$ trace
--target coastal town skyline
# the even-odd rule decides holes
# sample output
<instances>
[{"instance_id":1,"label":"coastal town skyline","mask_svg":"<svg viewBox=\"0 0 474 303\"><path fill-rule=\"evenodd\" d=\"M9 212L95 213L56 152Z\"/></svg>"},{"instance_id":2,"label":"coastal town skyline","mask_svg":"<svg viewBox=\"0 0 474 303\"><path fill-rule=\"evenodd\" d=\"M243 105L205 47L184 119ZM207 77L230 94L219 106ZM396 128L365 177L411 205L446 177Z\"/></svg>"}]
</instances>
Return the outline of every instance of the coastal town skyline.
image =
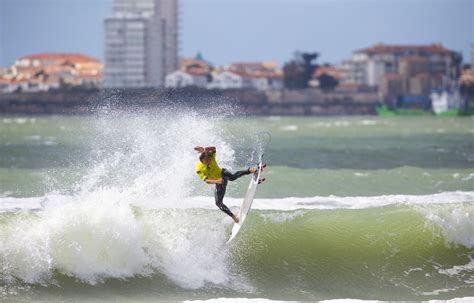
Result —
<instances>
[{"instance_id":1,"label":"coastal town skyline","mask_svg":"<svg viewBox=\"0 0 474 303\"><path fill-rule=\"evenodd\" d=\"M410 4L411 9L404 12L404 22L398 30L394 27L393 18L400 17L401 11L408 6L408 1L385 1L381 4L369 1L337 1L330 4L323 1L295 1L296 5L290 5L288 1L257 1L251 5L249 1L229 1L224 4L213 1L192 1L180 0L181 46L179 54L182 57L193 57L199 52L203 54L205 59L216 65L223 65L241 61L274 61L281 65L292 58L294 50L320 52L319 63L329 62L337 65L350 56L353 51L381 42L385 44L424 44L441 43L450 48L463 54L464 62L470 62L470 45L473 39L472 19L473 5L472 1L416 1ZM12 64L18 57L35 53L52 52L79 52L95 57L104 63L103 19L111 15L112 7L112 0L92 1L38 1L22 0L18 1L2 0L1 5L0 66L5 67ZM371 8L365 13L371 16L361 24L351 23L349 8L352 8L352 15L364 16L360 12L363 7ZM324 29L310 26L330 17L338 8L341 18L335 19ZM84 17L91 22L74 22L74 16L64 16L67 10L83 10ZM416 18L419 26L401 35L407 24L413 22L416 14L424 5L426 9ZM359 30L383 19L375 34ZM65 23L64 29L54 29L57 34L54 38L45 28L58 23ZM315 17L325 11L329 15L319 20L309 20L307 11L311 11ZM271 19L268 15L286 20L283 25L268 24ZM252 38L259 41L244 41L248 31L252 31ZM275 32L282 26L286 26L286 30L280 30L280 39L275 39ZM390 12L382 10L389 4L396 4ZM224 17L232 13L236 20L226 21ZM312 29L304 33L298 33L298 27ZM443 18L450 18L449 24L438 22ZM207 18L207 24L201 19L209 13L213 18ZM18 16L20 12L24 17L20 26ZM325 30L332 37L326 37L321 30ZM70 38L61 39L65 31ZM353 31L359 31L359 35L354 38ZM239 17L245 15L246 10L248 16L245 20ZM265 29L272 28L272 32L264 33ZM340 27L341 22L346 22L346 27ZM376 39L384 34L387 39ZM348 33L343 39L339 33ZM335 50L330 49L336 45L341 45ZM13 37L24 37L21 41ZM281 43L281 41L293 41L289 43ZM233 23L240 26L228 26ZM269 47L261 48L266 43ZM344 45L353 47L347 49ZM260 14L266 10L267 14ZM455 35L449 34L457 31Z\"/></svg>"}]
</instances>

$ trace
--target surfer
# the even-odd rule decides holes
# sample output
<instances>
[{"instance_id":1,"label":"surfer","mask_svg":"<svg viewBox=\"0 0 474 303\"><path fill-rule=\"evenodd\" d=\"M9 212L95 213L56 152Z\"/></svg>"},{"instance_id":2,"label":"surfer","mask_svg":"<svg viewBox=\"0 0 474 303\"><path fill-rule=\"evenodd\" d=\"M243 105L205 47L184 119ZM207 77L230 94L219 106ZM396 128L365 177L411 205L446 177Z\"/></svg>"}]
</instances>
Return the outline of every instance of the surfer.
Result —
<instances>
[{"instance_id":1,"label":"surfer","mask_svg":"<svg viewBox=\"0 0 474 303\"><path fill-rule=\"evenodd\" d=\"M257 171L257 167L251 167L246 170L238 171L233 173L224 168L220 168L216 160L216 148L212 146L204 148L205 147L197 146L193 149L200 153L199 161L196 166L196 172L200 178L202 180L208 184L214 184L216 185L214 194L216 206L233 219L235 223L239 223L239 218L231 212L227 206L223 203L223 199L226 191L227 181L233 181L245 175L253 174Z\"/></svg>"}]
</instances>

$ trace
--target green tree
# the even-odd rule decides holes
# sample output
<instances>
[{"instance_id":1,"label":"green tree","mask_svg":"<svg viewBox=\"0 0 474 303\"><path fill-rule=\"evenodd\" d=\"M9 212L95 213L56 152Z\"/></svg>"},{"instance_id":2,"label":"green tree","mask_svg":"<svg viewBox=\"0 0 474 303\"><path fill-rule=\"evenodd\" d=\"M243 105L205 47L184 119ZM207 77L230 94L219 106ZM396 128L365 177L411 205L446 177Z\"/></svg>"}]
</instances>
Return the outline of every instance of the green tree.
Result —
<instances>
[{"instance_id":1,"label":"green tree","mask_svg":"<svg viewBox=\"0 0 474 303\"><path fill-rule=\"evenodd\" d=\"M331 90L335 88L338 84L339 83L337 79L336 79L330 75L326 74L323 74L318 78L319 82L319 87L323 90Z\"/></svg>"},{"instance_id":2,"label":"green tree","mask_svg":"<svg viewBox=\"0 0 474 303\"><path fill-rule=\"evenodd\" d=\"M283 68L284 78L284 84L286 88L295 89L308 87L308 83L314 71L318 66L318 65L313 62L318 58L319 54L315 52L313 53L308 53L296 51L293 59L286 63Z\"/></svg>"}]
</instances>

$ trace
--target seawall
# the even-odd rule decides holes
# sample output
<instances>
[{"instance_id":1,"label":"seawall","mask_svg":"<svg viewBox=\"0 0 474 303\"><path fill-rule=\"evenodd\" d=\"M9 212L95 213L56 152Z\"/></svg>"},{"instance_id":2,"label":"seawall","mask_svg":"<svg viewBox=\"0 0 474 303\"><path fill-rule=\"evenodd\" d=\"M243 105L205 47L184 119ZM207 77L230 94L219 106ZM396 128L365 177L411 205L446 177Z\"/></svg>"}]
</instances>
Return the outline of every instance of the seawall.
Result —
<instances>
[{"instance_id":1,"label":"seawall","mask_svg":"<svg viewBox=\"0 0 474 303\"><path fill-rule=\"evenodd\" d=\"M257 91L253 90L208 90L192 88L177 90L135 89L82 91L78 90L46 92L0 94L0 114L73 114L88 114L104 107L111 107L140 109L155 108L170 106L202 107L214 104L229 104L238 109L237 113L244 115L290 115L307 116L316 115L320 116L335 115L375 115L379 99L377 93L354 93L334 91L324 92L318 89Z\"/></svg>"}]
</instances>

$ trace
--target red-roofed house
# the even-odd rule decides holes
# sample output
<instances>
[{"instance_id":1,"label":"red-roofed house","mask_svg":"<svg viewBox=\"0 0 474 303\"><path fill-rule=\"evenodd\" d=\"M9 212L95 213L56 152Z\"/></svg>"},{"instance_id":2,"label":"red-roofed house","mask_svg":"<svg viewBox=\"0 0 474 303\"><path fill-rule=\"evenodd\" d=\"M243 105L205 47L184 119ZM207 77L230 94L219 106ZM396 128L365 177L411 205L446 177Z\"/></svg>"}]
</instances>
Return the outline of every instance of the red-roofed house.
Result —
<instances>
[{"instance_id":1,"label":"red-roofed house","mask_svg":"<svg viewBox=\"0 0 474 303\"><path fill-rule=\"evenodd\" d=\"M283 73L281 69L279 69L278 64L274 62L237 62L229 65L226 69L226 71L234 74L242 79L241 84L241 88L248 88L260 90L275 89L279 89L283 88ZM221 85L221 88L226 85ZM222 79L220 79L222 84Z\"/></svg>"},{"instance_id":2,"label":"red-roofed house","mask_svg":"<svg viewBox=\"0 0 474 303\"><path fill-rule=\"evenodd\" d=\"M166 87L178 87L193 86L206 87L210 89L255 89L260 90L275 89L279 89L283 88L283 74L276 63L270 62L244 62L234 63L223 69L217 68L211 72L210 66L203 61L194 59L181 59L182 70L171 73L166 78ZM213 81L208 82L209 77Z\"/></svg>"},{"instance_id":3,"label":"red-roofed house","mask_svg":"<svg viewBox=\"0 0 474 303\"><path fill-rule=\"evenodd\" d=\"M51 54L44 53L42 54L36 54L22 57L16 60L15 64L10 67L3 78L9 79L10 83L8 90L4 88L3 91L9 92L18 90L20 87L22 91L34 92L39 91L46 91L52 88L59 88L62 83L74 86L82 85L100 87L102 83L102 73L103 65L96 59L85 55L79 54L51 53ZM2 87L6 86L3 83Z\"/></svg>"},{"instance_id":4,"label":"red-roofed house","mask_svg":"<svg viewBox=\"0 0 474 303\"><path fill-rule=\"evenodd\" d=\"M41 66L56 65L60 65L68 62L72 64L89 64L94 63L100 65L102 64L96 59L82 54L55 53L54 53L44 53L40 54L35 54L21 57L15 61L15 65L20 66L35 66L33 67Z\"/></svg>"}]
</instances>

